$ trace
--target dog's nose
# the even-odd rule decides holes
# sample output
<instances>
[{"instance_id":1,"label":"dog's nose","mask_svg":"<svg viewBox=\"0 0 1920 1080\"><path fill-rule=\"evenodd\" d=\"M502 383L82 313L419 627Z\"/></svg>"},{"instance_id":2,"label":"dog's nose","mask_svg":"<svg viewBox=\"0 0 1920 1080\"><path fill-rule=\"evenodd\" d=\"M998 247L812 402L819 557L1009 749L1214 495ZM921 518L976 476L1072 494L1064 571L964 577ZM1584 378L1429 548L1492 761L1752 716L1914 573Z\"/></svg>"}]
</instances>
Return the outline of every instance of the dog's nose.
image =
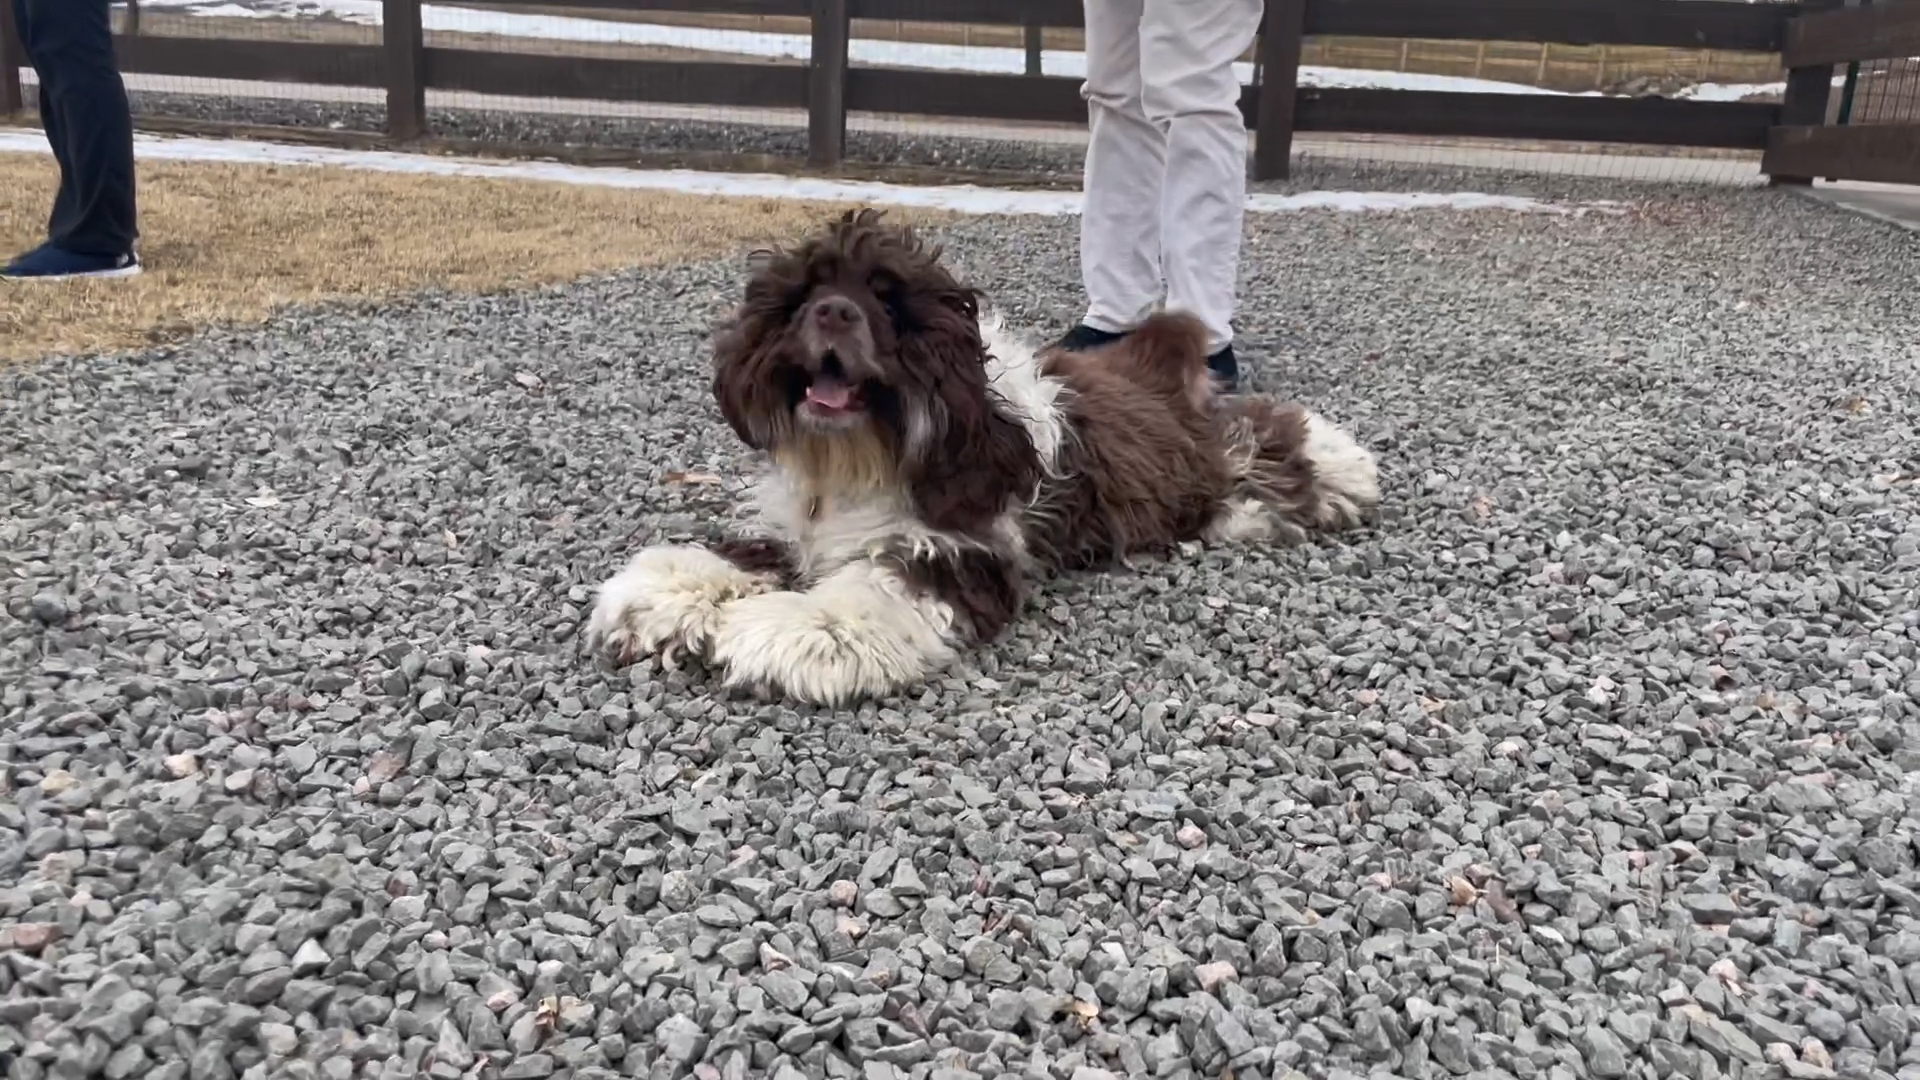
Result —
<instances>
[{"instance_id":1,"label":"dog's nose","mask_svg":"<svg viewBox=\"0 0 1920 1080\"><path fill-rule=\"evenodd\" d=\"M863 318L862 313L857 305L845 297L832 296L820 299L814 304L812 314L814 321L826 330L843 330L858 324Z\"/></svg>"}]
</instances>

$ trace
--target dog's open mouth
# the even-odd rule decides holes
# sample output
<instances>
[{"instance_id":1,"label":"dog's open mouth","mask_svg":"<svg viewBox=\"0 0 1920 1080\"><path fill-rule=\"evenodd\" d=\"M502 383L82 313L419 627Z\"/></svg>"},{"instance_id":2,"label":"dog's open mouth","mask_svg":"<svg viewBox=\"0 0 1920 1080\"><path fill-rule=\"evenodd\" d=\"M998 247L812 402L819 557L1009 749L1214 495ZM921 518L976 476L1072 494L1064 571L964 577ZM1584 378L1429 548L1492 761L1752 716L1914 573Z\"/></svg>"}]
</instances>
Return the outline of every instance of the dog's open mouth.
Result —
<instances>
[{"instance_id":1,"label":"dog's open mouth","mask_svg":"<svg viewBox=\"0 0 1920 1080\"><path fill-rule=\"evenodd\" d=\"M844 367L835 355L829 353L824 359L820 371L813 375L805 390L803 403L808 410L822 417L842 417L854 415L864 411L865 403L861 387L848 379Z\"/></svg>"}]
</instances>

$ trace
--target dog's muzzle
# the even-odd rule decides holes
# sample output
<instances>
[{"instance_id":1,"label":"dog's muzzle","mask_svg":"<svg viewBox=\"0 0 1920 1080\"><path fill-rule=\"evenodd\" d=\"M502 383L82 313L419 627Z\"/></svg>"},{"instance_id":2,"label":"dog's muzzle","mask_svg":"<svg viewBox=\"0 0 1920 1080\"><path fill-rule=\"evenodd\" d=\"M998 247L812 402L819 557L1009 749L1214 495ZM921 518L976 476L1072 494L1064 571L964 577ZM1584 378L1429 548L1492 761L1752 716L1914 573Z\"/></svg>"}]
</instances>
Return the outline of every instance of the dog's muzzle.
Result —
<instances>
[{"instance_id":1,"label":"dog's muzzle","mask_svg":"<svg viewBox=\"0 0 1920 1080\"><path fill-rule=\"evenodd\" d=\"M840 377L852 382L875 378L880 374L874 358L875 350L872 328L860 306L844 296L833 295L819 298L802 310L800 321L800 336L812 374L818 375L838 363Z\"/></svg>"}]
</instances>

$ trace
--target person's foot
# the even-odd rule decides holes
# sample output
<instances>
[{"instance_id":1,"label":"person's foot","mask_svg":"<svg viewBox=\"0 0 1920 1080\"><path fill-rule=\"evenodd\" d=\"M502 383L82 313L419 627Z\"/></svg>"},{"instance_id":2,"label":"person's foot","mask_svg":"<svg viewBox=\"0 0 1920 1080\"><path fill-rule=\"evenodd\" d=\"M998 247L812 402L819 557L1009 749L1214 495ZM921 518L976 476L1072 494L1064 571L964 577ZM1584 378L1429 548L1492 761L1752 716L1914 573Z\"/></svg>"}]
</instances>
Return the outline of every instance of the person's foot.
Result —
<instances>
[{"instance_id":1,"label":"person's foot","mask_svg":"<svg viewBox=\"0 0 1920 1080\"><path fill-rule=\"evenodd\" d=\"M1055 348L1065 351L1074 352L1101 347L1120 340L1126 336L1126 332L1116 332L1101 330L1082 323L1076 325L1055 343Z\"/></svg>"},{"instance_id":2,"label":"person's foot","mask_svg":"<svg viewBox=\"0 0 1920 1080\"><path fill-rule=\"evenodd\" d=\"M136 276L142 272L141 264L135 254L99 255L76 253L47 244L17 257L0 270L0 279L27 281L58 281L80 279L116 279Z\"/></svg>"},{"instance_id":3,"label":"person's foot","mask_svg":"<svg viewBox=\"0 0 1920 1080\"><path fill-rule=\"evenodd\" d=\"M1237 361L1231 344L1228 344L1207 357L1207 366L1219 393L1232 395L1238 391L1240 383L1240 375Z\"/></svg>"}]
</instances>

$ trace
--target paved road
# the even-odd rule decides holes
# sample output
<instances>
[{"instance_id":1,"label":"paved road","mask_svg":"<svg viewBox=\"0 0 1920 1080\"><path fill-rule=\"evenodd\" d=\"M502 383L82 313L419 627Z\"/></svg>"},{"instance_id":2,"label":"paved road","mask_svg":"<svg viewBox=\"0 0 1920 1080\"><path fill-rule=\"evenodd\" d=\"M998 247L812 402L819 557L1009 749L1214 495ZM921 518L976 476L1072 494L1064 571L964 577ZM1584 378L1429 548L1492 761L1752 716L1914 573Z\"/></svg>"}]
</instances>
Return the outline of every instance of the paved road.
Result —
<instances>
[{"instance_id":1,"label":"paved road","mask_svg":"<svg viewBox=\"0 0 1920 1080\"><path fill-rule=\"evenodd\" d=\"M1822 182L1803 190L1810 196L1835 206L1861 213L1909 230L1920 231L1920 186L1843 181L1838 183Z\"/></svg>"}]
</instances>

